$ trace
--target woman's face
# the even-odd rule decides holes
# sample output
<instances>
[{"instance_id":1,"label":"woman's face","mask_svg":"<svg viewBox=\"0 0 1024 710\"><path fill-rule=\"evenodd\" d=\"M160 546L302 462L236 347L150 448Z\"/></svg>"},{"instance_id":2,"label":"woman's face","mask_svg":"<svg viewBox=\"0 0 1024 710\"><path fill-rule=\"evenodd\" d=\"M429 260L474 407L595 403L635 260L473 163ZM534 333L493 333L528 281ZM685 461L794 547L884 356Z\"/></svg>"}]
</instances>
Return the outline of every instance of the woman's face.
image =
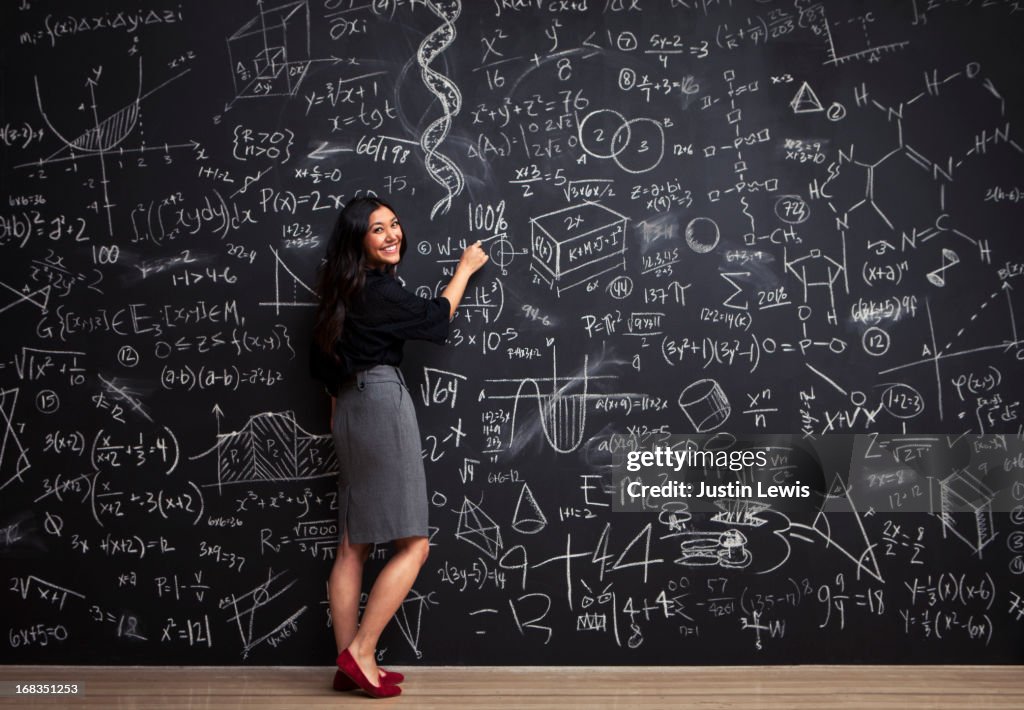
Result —
<instances>
[{"instance_id":1,"label":"woman's face","mask_svg":"<svg viewBox=\"0 0 1024 710\"><path fill-rule=\"evenodd\" d=\"M401 227L397 217L389 208L381 206L370 214L369 227L363 241L364 249L368 265L375 268L398 264L401 258L400 249L403 238Z\"/></svg>"}]
</instances>

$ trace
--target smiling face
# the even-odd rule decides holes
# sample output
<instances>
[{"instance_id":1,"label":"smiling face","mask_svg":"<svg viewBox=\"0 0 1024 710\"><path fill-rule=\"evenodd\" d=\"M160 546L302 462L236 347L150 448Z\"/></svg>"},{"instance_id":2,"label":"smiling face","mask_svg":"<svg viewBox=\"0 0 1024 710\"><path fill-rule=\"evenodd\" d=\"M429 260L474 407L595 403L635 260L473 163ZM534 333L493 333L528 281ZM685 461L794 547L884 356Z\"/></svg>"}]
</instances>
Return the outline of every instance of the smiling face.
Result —
<instances>
[{"instance_id":1,"label":"smiling face","mask_svg":"<svg viewBox=\"0 0 1024 710\"><path fill-rule=\"evenodd\" d=\"M367 264L373 268L378 268L398 264L401 258L400 248L402 244L403 236L402 230L397 217L390 208L381 206L370 214L368 231L364 237L363 244Z\"/></svg>"}]
</instances>

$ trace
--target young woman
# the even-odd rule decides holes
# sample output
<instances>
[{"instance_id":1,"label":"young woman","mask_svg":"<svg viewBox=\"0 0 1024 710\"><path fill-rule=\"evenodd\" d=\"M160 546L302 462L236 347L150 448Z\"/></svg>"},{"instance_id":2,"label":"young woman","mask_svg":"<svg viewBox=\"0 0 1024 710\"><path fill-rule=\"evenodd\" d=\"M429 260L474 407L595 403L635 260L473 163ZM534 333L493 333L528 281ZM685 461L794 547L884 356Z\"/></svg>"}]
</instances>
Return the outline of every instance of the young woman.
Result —
<instances>
[{"instance_id":1,"label":"young woman","mask_svg":"<svg viewBox=\"0 0 1024 710\"><path fill-rule=\"evenodd\" d=\"M332 399L331 427L339 465L338 492L339 544L329 582L329 600L338 655L334 687L339 690L361 688L375 698L399 695L402 675L377 668L375 652L379 636L408 593L428 555L428 505L420 435L411 395L398 368L405 339L420 339L443 344L470 277L489 260L478 241L465 249L451 280L440 296L429 300L404 289L394 273L408 246L395 210L378 198L356 198L345 204L327 247L326 260L319 270L317 290L320 298L311 350L310 373L324 384ZM393 542L394 552L373 584L359 623L359 604L364 563L375 543Z\"/></svg>"}]
</instances>

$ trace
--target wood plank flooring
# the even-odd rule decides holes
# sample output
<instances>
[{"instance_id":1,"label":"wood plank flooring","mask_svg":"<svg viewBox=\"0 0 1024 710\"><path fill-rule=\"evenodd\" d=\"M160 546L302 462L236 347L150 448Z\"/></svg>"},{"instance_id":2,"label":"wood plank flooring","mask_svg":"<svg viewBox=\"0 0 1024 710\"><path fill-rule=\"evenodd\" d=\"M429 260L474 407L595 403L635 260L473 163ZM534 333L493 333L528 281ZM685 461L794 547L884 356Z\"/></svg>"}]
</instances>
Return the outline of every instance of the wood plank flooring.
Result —
<instances>
[{"instance_id":1,"label":"wood plank flooring","mask_svg":"<svg viewBox=\"0 0 1024 710\"><path fill-rule=\"evenodd\" d=\"M0 668L0 682L78 682L84 684L84 695L0 697L0 707L85 708L218 708L296 709L389 706L412 710L484 710L606 708L622 709L689 708L704 710L755 708L762 710L917 710L1024 710L1024 666L768 666L700 667L392 667L408 675L400 697L375 701L358 692L338 693L330 688L334 669L301 667L206 667L4 666Z\"/></svg>"}]
</instances>

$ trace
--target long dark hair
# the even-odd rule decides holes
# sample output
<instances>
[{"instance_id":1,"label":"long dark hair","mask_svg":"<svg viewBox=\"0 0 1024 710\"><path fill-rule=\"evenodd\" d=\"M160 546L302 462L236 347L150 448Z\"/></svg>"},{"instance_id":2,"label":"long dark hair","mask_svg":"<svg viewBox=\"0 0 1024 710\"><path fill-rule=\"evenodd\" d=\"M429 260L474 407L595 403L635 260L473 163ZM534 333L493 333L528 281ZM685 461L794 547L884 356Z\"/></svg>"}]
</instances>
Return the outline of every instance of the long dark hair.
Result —
<instances>
[{"instance_id":1,"label":"long dark hair","mask_svg":"<svg viewBox=\"0 0 1024 710\"><path fill-rule=\"evenodd\" d=\"M352 306L364 286L366 262L364 239L369 229L369 221L372 213L383 206L398 214L389 204L376 197L358 197L349 201L341 211L328 243L325 258L318 269L316 291L320 297L312 337L321 350L337 361L334 345L341 335L346 314ZM400 256L404 256L407 246L407 238L403 228L403 237L400 247ZM393 275L395 265L388 265L385 270Z\"/></svg>"}]
</instances>

